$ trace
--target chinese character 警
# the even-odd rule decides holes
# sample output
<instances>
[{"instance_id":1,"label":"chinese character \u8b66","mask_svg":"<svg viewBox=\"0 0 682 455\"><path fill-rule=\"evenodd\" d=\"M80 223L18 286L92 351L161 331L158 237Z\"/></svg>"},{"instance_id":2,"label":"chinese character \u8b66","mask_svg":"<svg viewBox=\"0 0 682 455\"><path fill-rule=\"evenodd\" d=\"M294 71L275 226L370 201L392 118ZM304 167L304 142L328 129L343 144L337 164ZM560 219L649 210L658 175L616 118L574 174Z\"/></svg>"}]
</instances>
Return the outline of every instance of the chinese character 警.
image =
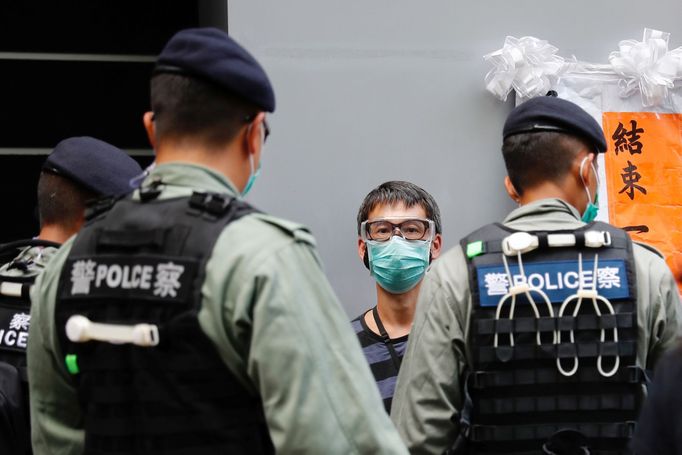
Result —
<instances>
[{"instance_id":1,"label":"chinese character \u8b66","mask_svg":"<svg viewBox=\"0 0 682 455\"><path fill-rule=\"evenodd\" d=\"M507 275L503 273L487 273L484 278L485 282L485 286L488 291L488 295L492 296L497 295L505 295L509 286L508 279Z\"/></svg>"},{"instance_id":2,"label":"chinese character \u8b66","mask_svg":"<svg viewBox=\"0 0 682 455\"><path fill-rule=\"evenodd\" d=\"M89 294L90 290L90 284L95 278L95 270L96 262L89 260L78 260L73 265L71 276L72 285L71 294Z\"/></svg>"}]
</instances>

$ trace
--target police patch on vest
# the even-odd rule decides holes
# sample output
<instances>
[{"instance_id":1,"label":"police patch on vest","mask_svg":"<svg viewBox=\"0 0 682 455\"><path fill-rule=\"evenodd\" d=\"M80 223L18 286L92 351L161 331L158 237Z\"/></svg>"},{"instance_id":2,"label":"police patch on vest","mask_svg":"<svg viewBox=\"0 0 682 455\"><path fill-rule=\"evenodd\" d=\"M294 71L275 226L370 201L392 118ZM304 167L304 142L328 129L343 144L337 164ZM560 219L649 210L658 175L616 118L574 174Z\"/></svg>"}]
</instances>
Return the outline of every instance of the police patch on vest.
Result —
<instances>
[{"instance_id":1,"label":"police patch on vest","mask_svg":"<svg viewBox=\"0 0 682 455\"><path fill-rule=\"evenodd\" d=\"M162 256L117 256L110 255L87 258L77 258L67 261L64 269L67 273L63 284L62 297L69 298L129 298L151 300L184 301L188 298L197 272L197 262L192 260L171 258Z\"/></svg>"},{"instance_id":2,"label":"police patch on vest","mask_svg":"<svg viewBox=\"0 0 682 455\"><path fill-rule=\"evenodd\" d=\"M523 266L528 283L531 288L538 288L544 291L552 302L561 302L578 290L581 280L584 289L592 289L594 285L594 261L583 261L583 268L582 277L579 277L579 265L577 261L524 262ZM618 299L630 297L625 261L621 259L598 261L596 281L598 293L608 299ZM508 291L510 286L508 276L503 265L477 267L478 287L481 306L496 306L500 300ZM522 284L524 280L517 265L510 264L510 271L514 285Z\"/></svg>"},{"instance_id":3,"label":"police patch on vest","mask_svg":"<svg viewBox=\"0 0 682 455\"><path fill-rule=\"evenodd\" d=\"M28 340L28 333L31 317L28 311L23 311L19 309L0 306L0 350L9 350L25 352Z\"/></svg>"}]
</instances>

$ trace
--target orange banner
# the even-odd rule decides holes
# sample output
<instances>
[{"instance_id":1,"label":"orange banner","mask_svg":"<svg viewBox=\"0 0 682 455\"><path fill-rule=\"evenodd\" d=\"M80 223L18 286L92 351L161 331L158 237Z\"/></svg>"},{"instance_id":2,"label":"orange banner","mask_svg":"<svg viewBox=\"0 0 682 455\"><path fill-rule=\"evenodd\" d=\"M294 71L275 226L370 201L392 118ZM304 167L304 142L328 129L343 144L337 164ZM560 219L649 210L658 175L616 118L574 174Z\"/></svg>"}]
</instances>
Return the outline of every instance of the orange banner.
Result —
<instances>
[{"instance_id":1,"label":"orange banner","mask_svg":"<svg viewBox=\"0 0 682 455\"><path fill-rule=\"evenodd\" d=\"M610 223L629 231L633 239L652 245L662 252L676 279L680 293L682 289L682 114L660 114L649 112L604 112L603 117L603 126L608 145L605 161L606 182Z\"/></svg>"}]
</instances>

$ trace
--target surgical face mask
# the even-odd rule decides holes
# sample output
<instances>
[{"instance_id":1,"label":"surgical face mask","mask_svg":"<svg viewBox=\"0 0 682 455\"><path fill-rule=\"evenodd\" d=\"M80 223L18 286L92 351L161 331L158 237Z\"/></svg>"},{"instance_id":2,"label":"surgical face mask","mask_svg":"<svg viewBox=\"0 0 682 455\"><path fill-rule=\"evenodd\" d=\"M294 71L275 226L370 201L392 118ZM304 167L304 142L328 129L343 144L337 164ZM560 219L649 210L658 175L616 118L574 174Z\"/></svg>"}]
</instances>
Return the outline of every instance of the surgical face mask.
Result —
<instances>
[{"instance_id":1,"label":"surgical face mask","mask_svg":"<svg viewBox=\"0 0 682 455\"><path fill-rule=\"evenodd\" d=\"M372 241L367 241L370 272L380 286L390 293L399 294L409 291L417 285L425 273L429 263L431 241L413 240L409 241L400 236L393 236L390 240L382 242Z\"/></svg>"},{"instance_id":2,"label":"surgical face mask","mask_svg":"<svg viewBox=\"0 0 682 455\"><path fill-rule=\"evenodd\" d=\"M262 158L258 165L258 168L254 170L254 165L253 154L250 154L250 174L246 184L244 188L241 193L242 198L246 196L251 190L261 172ZM268 128L265 123L261 128L262 133L261 138L261 158L264 147L265 139L267 135Z\"/></svg>"},{"instance_id":3,"label":"surgical face mask","mask_svg":"<svg viewBox=\"0 0 682 455\"><path fill-rule=\"evenodd\" d=\"M584 222L588 223L593 222L599 212L598 197L599 177L593 163L591 163L591 166L596 178L597 182L597 187L595 196L593 204L592 200L592 196L589 189L588 185L582 177L582 173L583 167L589 157L585 157L582 161L580 167L580 171L581 179L583 183L588 199L588 203L586 208L581 218Z\"/></svg>"},{"instance_id":4,"label":"surgical face mask","mask_svg":"<svg viewBox=\"0 0 682 455\"><path fill-rule=\"evenodd\" d=\"M261 171L261 162L259 162L258 168L254 171L253 154L250 154L250 167L251 171L245 187L244 188L241 193L241 197L245 197L251 190L255 182L259 176Z\"/></svg>"}]
</instances>

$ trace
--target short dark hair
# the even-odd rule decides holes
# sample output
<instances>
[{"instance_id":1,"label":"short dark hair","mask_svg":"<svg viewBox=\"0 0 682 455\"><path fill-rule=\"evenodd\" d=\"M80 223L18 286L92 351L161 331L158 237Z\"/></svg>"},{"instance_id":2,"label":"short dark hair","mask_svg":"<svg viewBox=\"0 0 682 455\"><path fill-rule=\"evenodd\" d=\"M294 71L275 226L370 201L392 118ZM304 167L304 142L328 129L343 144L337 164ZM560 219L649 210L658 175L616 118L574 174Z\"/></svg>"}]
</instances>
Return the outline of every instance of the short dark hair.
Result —
<instances>
[{"instance_id":1,"label":"short dark hair","mask_svg":"<svg viewBox=\"0 0 682 455\"><path fill-rule=\"evenodd\" d=\"M436 234L442 233L442 227L440 211L435 199L430 194L420 187L412 183L404 181L388 181L380 185L369 192L363 201L358 212L357 219L358 236L360 233L361 223L367 220L370 212L379 205L393 205L403 203L408 208L419 205L424 209L427 218L434 221Z\"/></svg>"},{"instance_id":2,"label":"short dark hair","mask_svg":"<svg viewBox=\"0 0 682 455\"><path fill-rule=\"evenodd\" d=\"M154 114L157 136L177 138L190 136L198 139L210 146L219 146L230 142L244 125L260 111L257 107L234 94L206 81L180 74L160 73L151 78L151 107Z\"/></svg>"},{"instance_id":3,"label":"short dark hair","mask_svg":"<svg viewBox=\"0 0 682 455\"><path fill-rule=\"evenodd\" d=\"M40 175L38 184L37 195L38 209L41 227L51 224L59 225L69 229L74 228L83 217L88 200L96 198L96 194L67 178L44 170Z\"/></svg>"},{"instance_id":4,"label":"short dark hair","mask_svg":"<svg viewBox=\"0 0 682 455\"><path fill-rule=\"evenodd\" d=\"M585 148L591 150L587 143L580 138L559 132L534 132L511 135L504 139L502 152L508 175L517 192L522 195L524 191L546 181L558 182L565 177L570 170L572 163L579 151Z\"/></svg>"}]
</instances>

